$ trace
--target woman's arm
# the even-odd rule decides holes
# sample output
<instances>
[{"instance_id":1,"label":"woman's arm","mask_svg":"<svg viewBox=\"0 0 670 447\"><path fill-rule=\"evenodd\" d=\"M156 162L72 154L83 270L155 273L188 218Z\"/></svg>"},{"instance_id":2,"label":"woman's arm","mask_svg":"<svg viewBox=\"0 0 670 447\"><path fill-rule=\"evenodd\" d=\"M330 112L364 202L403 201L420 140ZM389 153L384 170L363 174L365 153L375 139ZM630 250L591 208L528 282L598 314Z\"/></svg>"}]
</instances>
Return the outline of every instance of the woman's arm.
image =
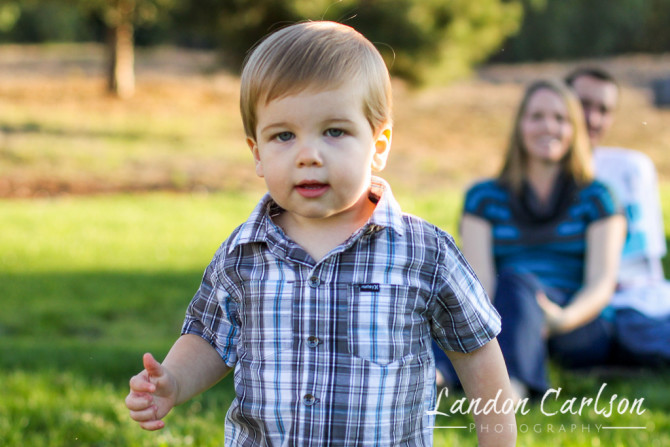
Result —
<instances>
[{"instance_id":1,"label":"woman's arm","mask_svg":"<svg viewBox=\"0 0 670 447\"><path fill-rule=\"evenodd\" d=\"M495 267L493 258L492 237L492 230L489 222L479 217L467 213L463 215L460 226L462 251L465 257L474 270L478 278L491 300L493 300L496 285L495 276L496 278Z\"/></svg>"},{"instance_id":2,"label":"woman's arm","mask_svg":"<svg viewBox=\"0 0 670 447\"><path fill-rule=\"evenodd\" d=\"M619 214L592 223L587 229L586 241L587 245L584 278L584 285L575 295L570 304L562 308L549 301L545 296L538 296L538 302L546 314L549 333L554 334L569 332L586 324L595 319L608 304L615 289L620 258L625 235L625 218Z\"/></svg>"}]
</instances>

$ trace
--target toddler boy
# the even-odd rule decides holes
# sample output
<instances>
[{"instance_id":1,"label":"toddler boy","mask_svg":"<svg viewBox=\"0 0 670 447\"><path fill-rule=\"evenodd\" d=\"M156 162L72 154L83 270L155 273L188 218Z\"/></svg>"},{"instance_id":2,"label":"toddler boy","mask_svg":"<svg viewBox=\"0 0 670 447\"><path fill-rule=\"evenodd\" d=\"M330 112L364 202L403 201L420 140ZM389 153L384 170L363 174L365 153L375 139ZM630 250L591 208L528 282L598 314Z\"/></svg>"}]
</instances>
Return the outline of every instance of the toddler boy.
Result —
<instances>
[{"instance_id":1,"label":"toddler boy","mask_svg":"<svg viewBox=\"0 0 670 447\"><path fill-rule=\"evenodd\" d=\"M450 236L416 217L402 214L387 183L371 174L384 168L391 143L391 90L388 72L380 54L368 40L348 26L329 22L303 22L271 34L254 49L244 67L241 82L241 109L248 144L255 160L256 173L265 180L268 192L245 223L238 227L216 252L188 309L181 335L161 365L148 353L143 358L145 370L132 378L126 403L134 420L147 430L161 429L170 409L213 385L234 368L236 397L226 416L226 445L318 445L322 446L431 445L435 398L435 371L430 338L447 350L469 398L493 399L511 397L506 369L495 338L500 329L500 319ZM513 445L516 438L513 413L475 415L480 445Z\"/></svg>"}]
</instances>

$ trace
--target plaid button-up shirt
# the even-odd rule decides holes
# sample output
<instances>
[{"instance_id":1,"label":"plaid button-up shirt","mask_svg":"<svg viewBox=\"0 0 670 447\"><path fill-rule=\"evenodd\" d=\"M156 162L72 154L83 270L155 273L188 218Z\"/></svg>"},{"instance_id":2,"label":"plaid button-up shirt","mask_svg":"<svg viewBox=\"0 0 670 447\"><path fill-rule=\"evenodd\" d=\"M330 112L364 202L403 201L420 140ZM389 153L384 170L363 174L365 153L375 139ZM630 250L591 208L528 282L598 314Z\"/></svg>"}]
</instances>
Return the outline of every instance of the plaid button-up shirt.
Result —
<instances>
[{"instance_id":1,"label":"plaid button-up shirt","mask_svg":"<svg viewBox=\"0 0 670 447\"><path fill-rule=\"evenodd\" d=\"M236 396L226 416L226 446L288 445L341 446L432 445L433 408L435 400L435 374L431 337L445 349L469 353L493 339L500 330L500 320L477 279L448 234L414 216L402 214L386 182L375 177L370 196L378 204L368 223L319 261L314 260L275 225L270 216L282 211L266 194L245 223L238 227L217 251L187 311L182 333L198 334L210 343L233 370Z\"/></svg>"}]
</instances>

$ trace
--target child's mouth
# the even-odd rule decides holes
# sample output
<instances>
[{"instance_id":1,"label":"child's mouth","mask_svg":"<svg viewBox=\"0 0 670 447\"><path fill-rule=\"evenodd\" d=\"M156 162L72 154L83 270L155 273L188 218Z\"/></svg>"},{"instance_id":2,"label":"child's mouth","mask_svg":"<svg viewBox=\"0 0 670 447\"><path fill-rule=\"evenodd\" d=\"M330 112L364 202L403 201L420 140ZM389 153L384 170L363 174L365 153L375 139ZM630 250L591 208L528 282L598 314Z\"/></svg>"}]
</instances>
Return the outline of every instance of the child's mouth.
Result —
<instances>
[{"instance_id":1,"label":"child's mouth","mask_svg":"<svg viewBox=\"0 0 670 447\"><path fill-rule=\"evenodd\" d=\"M329 189L329 185L324 183L309 181L311 182L303 182L297 185L296 189L300 195L306 198L315 198L319 197L325 193Z\"/></svg>"}]
</instances>

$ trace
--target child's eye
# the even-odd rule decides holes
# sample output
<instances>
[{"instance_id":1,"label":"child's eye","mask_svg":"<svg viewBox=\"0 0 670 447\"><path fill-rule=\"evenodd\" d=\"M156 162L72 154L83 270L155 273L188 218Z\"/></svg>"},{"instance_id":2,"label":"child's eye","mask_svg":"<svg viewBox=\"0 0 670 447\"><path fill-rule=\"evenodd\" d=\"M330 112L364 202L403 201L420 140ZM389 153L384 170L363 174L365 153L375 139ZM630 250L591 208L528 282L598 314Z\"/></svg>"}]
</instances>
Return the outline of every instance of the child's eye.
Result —
<instances>
[{"instance_id":1,"label":"child's eye","mask_svg":"<svg viewBox=\"0 0 670 447\"><path fill-rule=\"evenodd\" d=\"M329 129L327 129L325 133L327 136L337 138L342 136L346 133L341 129L333 128Z\"/></svg>"},{"instance_id":2,"label":"child's eye","mask_svg":"<svg viewBox=\"0 0 670 447\"><path fill-rule=\"evenodd\" d=\"M294 136L292 132L284 131L285 132L281 132L276 135L275 136L276 139L282 142L284 142L288 141L294 137L292 136Z\"/></svg>"}]
</instances>

